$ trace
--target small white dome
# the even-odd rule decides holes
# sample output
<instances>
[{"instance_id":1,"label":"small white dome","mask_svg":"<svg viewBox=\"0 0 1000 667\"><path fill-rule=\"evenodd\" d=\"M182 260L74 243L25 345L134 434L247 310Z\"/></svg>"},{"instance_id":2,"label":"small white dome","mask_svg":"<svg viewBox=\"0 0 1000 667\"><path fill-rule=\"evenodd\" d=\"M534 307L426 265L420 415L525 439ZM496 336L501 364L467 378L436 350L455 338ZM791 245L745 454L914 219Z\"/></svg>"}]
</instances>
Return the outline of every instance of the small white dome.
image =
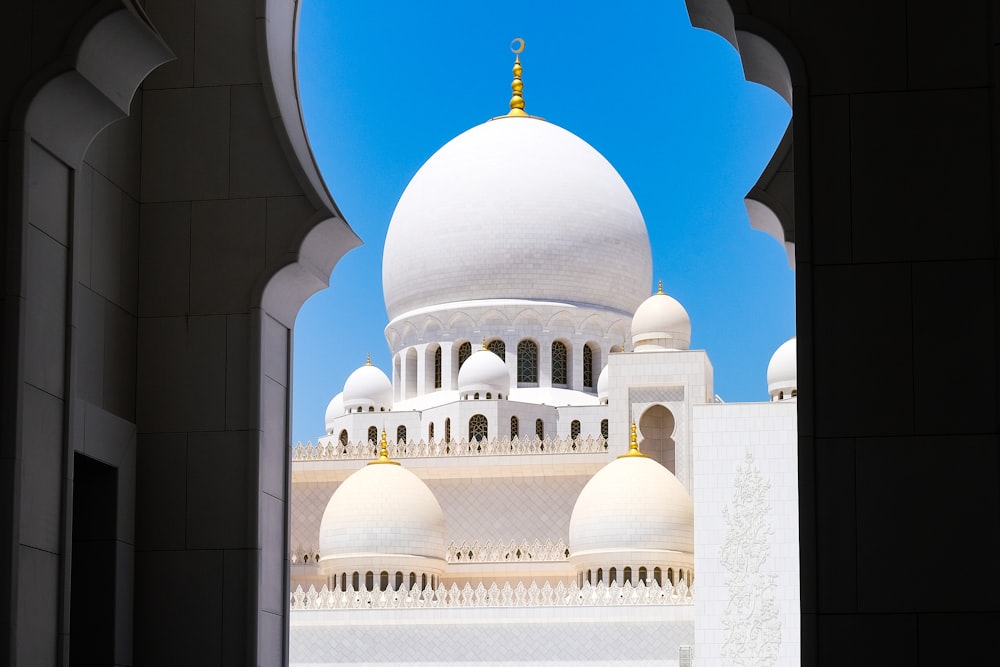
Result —
<instances>
[{"instance_id":1,"label":"small white dome","mask_svg":"<svg viewBox=\"0 0 1000 667\"><path fill-rule=\"evenodd\" d=\"M598 398L602 403L607 400L609 391L609 380L608 365L605 365L599 376L597 384L597 394Z\"/></svg>"},{"instance_id":2,"label":"small white dome","mask_svg":"<svg viewBox=\"0 0 1000 667\"><path fill-rule=\"evenodd\" d=\"M336 395L329 403L326 409L325 418L326 432L332 435L334 428L334 420L338 417L344 415L345 411L343 399L343 392Z\"/></svg>"},{"instance_id":3,"label":"small white dome","mask_svg":"<svg viewBox=\"0 0 1000 667\"><path fill-rule=\"evenodd\" d=\"M569 526L570 560L577 569L614 563L692 563L694 510L692 499L683 485L671 472L651 458L643 456L624 456L615 460L596 473L582 490L574 507Z\"/></svg>"},{"instance_id":4,"label":"small white dome","mask_svg":"<svg viewBox=\"0 0 1000 667\"><path fill-rule=\"evenodd\" d=\"M779 347L772 356L768 365L767 374L768 392L773 400L792 398L797 392L797 348L796 340L794 336Z\"/></svg>"},{"instance_id":5,"label":"small white dome","mask_svg":"<svg viewBox=\"0 0 1000 667\"><path fill-rule=\"evenodd\" d=\"M510 376L505 362L496 354L486 349L481 349L474 353L464 362L459 371L458 378L458 389L460 394L466 394L476 392L483 394L487 392L507 396L510 388Z\"/></svg>"},{"instance_id":6,"label":"small white dome","mask_svg":"<svg viewBox=\"0 0 1000 667\"><path fill-rule=\"evenodd\" d=\"M391 382L384 372L369 363L354 371L345 382L342 398L345 411L355 411L360 407L364 413L372 408L376 411L391 410L393 393Z\"/></svg>"},{"instance_id":7,"label":"small white dome","mask_svg":"<svg viewBox=\"0 0 1000 667\"><path fill-rule=\"evenodd\" d=\"M448 546L444 514L434 494L420 478L398 464L368 465L349 476L335 491L328 503L321 520L319 540L321 564L331 571L338 567L382 567L386 566L415 568L419 571L441 571Z\"/></svg>"},{"instance_id":8,"label":"small white dome","mask_svg":"<svg viewBox=\"0 0 1000 667\"><path fill-rule=\"evenodd\" d=\"M660 291L647 298L636 310L632 322L632 335L633 351L638 352L667 349L687 350L690 344L691 326L689 315L679 302L663 292L661 287Z\"/></svg>"}]
</instances>

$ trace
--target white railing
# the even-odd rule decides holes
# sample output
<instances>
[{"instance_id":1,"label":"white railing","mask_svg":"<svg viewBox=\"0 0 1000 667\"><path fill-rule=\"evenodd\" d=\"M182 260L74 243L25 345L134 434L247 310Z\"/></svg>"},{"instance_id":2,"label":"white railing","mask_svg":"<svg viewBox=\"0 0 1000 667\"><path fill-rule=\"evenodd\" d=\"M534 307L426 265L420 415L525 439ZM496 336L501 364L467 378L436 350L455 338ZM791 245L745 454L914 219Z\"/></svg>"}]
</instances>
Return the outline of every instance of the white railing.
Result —
<instances>
[{"instance_id":1,"label":"white railing","mask_svg":"<svg viewBox=\"0 0 1000 667\"><path fill-rule=\"evenodd\" d=\"M512 587L508 581L499 587L495 582L488 587L481 584L474 588L467 584L461 589L457 586L407 590L405 586L398 590L375 591L331 590L324 586L319 592L312 586L305 592L299 585L289 598L291 611L310 610L470 608L634 606L641 605L693 605L693 592L683 581L672 587L668 582L661 586L654 582L622 585L601 583L594 585L586 583L580 588L575 582L568 585L561 582L554 587L546 581L540 588L535 582L526 588L521 582Z\"/></svg>"},{"instance_id":2,"label":"white railing","mask_svg":"<svg viewBox=\"0 0 1000 667\"><path fill-rule=\"evenodd\" d=\"M412 442L397 441L388 445L388 455L394 459L465 456L542 455L549 454L602 453L607 451L607 444L603 436L575 438L558 438L495 439L484 441L453 440L449 443L443 440ZM291 447L291 461L372 460L378 457L378 443L368 441L343 444L333 440L326 443L297 443Z\"/></svg>"},{"instance_id":3,"label":"white railing","mask_svg":"<svg viewBox=\"0 0 1000 667\"><path fill-rule=\"evenodd\" d=\"M450 543L446 557L447 563L497 563L520 562L564 562L568 560L568 546L561 540L555 542L547 541L543 543L537 540L531 542L524 540L518 542L512 541L508 543L499 540L496 544L489 541L482 545L478 540L470 544L464 541L460 544L455 542Z\"/></svg>"},{"instance_id":4,"label":"white railing","mask_svg":"<svg viewBox=\"0 0 1000 667\"><path fill-rule=\"evenodd\" d=\"M460 543L453 541L449 544L446 556L447 563L500 563L523 562L567 562L569 553L568 546L561 540L554 542L548 540L543 543L537 540L531 541L526 540L505 542L501 540L495 543L488 541L484 544L477 540L471 543L464 541ZM318 564L319 552L313 545L301 546L289 554L289 559L292 564Z\"/></svg>"}]
</instances>

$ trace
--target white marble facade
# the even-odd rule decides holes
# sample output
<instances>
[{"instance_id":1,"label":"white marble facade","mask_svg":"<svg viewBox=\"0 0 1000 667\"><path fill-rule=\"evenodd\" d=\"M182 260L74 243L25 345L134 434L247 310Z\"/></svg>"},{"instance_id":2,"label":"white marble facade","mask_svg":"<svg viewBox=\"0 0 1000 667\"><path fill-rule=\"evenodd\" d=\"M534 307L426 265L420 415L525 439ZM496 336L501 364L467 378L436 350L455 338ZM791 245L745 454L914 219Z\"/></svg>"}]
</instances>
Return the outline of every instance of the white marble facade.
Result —
<instances>
[{"instance_id":1,"label":"white marble facade","mask_svg":"<svg viewBox=\"0 0 1000 667\"><path fill-rule=\"evenodd\" d=\"M610 164L584 141L540 118L497 118L460 135L427 161L408 186L395 211L385 244L383 286L389 319L385 335L394 357L391 370L362 365L326 409L326 431L316 443L292 447L291 560L291 660L294 665L477 663L693 665L738 664L752 634L759 664L794 664L798 658L797 518L794 342L772 364L759 404L723 405L713 394L713 368L706 351L689 349L692 325L682 305L659 289L650 297L651 259L644 222L628 188ZM760 527L751 575L734 582L732 554L748 520ZM739 601L766 598L767 618L746 613ZM414 260L444 253L452 262ZM496 227L506 232L487 239L481 230ZM757 504L743 506L749 488Z\"/></svg>"}]
</instances>

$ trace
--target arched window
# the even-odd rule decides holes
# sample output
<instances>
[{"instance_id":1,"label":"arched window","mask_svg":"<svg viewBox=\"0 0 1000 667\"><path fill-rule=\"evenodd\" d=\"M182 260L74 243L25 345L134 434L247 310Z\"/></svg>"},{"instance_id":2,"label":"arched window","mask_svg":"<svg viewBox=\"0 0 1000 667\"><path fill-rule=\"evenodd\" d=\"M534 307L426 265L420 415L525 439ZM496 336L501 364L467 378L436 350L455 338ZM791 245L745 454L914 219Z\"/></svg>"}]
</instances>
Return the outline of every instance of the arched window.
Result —
<instances>
[{"instance_id":1,"label":"arched window","mask_svg":"<svg viewBox=\"0 0 1000 667\"><path fill-rule=\"evenodd\" d=\"M340 588L341 592L345 592L347 588L347 572L341 574L340 581Z\"/></svg>"},{"instance_id":2,"label":"arched window","mask_svg":"<svg viewBox=\"0 0 1000 667\"><path fill-rule=\"evenodd\" d=\"M415 587L417 579L416 580L416 575L414 572L410 572L409 575L409 587L411 590Z\"/></svg>"},{"instance_id":3,"label":"arched window","mask_svg":"<svg viewBox=\"0 0 1000 667\"><path fill-rule=\"evenodd\" d=\"M451 440L451 423L450 418L446 418L445 423L445 442L450 444Z\"/></svg>"},{"instance_id":4,"label":"arched window","mask_svg":"<svg viewBox=\"0 0 1000 667\"><path fill-rule=\"evenodd\" d=\"M434 423L430 421L428 428L428 439L429 441L433 441L434 437Z\"/></svg>"},{"instance_id":5,"label":"arched window","mask_svg":"<svg viewBox=\"0 0 1000 667\"><path fill-rule=\"evenodd\" d=\"M593 371L593 351L589 344L585 344L583 348L583 386L586 388L594 388Z\"/></svg>"},{"instance_id":6,"label":"arched window","mask_svg":"<svg viewBox=\"0 0 1000 667\"><path fill-rule=\"evenodd\" d=\"M674 572L672 568L668 568L667 571L667 578L670 583L673 584L675 583L674 576Z\"/></svg>"},{"instance_id":7,"label":"arched window","mask_svg":"<svg viewBox=\"0 0 1000 667\"><path fill-rule=\"evenodd\" d=\"M389 573L386 571L381 571L380 576L380 583L379 585L380 591L386 591L389 586Z\"/></svg>"},{"instance_id":8,"label":"arched window","mask_svg":"<svg viewBox=\"0 0 1000 667\"><path fill-rule=\"evenodd\" d=\"M372 571L367 571L365 577L365 590L371 592L374 588L374 575Z\"/></svg>"},{"instance_id":9,"label":"arched window","mask_svg":"<svg viewBox=\"0 0 1000 667\"><path fill-rule=\"evenodd\" d=\"M360 577L359 572L355 571L352 576L352 590L356 591L360 591Z\"/></svg>"},{"instance_id":10,"label":"arched window","mask_svg":"<svg viewBox=\"0 0 1000 667\"><path fill-rule=\"evenodd\" d=\"M567 360L568 358L566 345L559 341L553 341L551 348L552 354L551 369L552 385L566 385L568 382Z\"/></svg>"},{"instance_id":11,"label":"arched window","mask_svg":"<svg viewBox=\"0 0 1000 667\"><path fill-rule=\"evenodd\" d=\"M601 422L601 435L606 441L609 436L609 420L604 418Z\"/></svg>"},{"instance_id":12,"label":"arched window","mask_svg":"<svg viewBox=\"0 0 1000 667\"><path fill-rule=\"evenodd\" d=\"M487 349L497 355L501 360L505 360L505 344L503 340L497 339L487 342Z\"/></svg>"},{"instance_id":13,"label":"arched window","mask_svg":"<svg viewBox=\"0 0 1000 667\"><path fill-rule=\"evenodd\" d=\"M433 380L435 389L440 389L442 386L442 349L440 346L435 349L434 356L434 373Z\"/></svg>"},{"instance_id":14,"label":"arched window","mask_svg":"<svg viewBox=\"0 0 1000 667\"><path fill-rule=\"evenodd\" d=\"M643 583L648 583L647 576L648 578L647 567L640 567L638 573L639 581Z\"/></svg>"},{"instance_id":15,"label":"arched window","mask_svg":"<svg viewBox=\"0 0 1000 667\"><path fill-rule=\"evenodd\" d=\"M660 567L654 568L653 577L657 585L662 585L662 571Z\"/></svg>"},{"instance_id":16,"label":"arched window","mask_svg":"<svg viewBox=\"0 0 1000 667\"><path fill-rule=\"evenodd\" d=\"M401 571L397 571L395 575L395 581L394 590L399 590L402 588L404 575Z\"/></svg>"},{"instance_id":17,"label":"arched window","mask_svg":"<svg viewBox=\"0 0 1000 667\"><path fill-rule=\"evenodd\" d=\"M617 570L614 566L609 569L609 576L608 580L609 584L614 584L617 580Z\"/></svg>"},{"instance_id":18,"label":"arched window","mask_svg":"<svg viewBox=\"0 0 1000 667\"><path fill-rule=\"evenodd\" d=\"M535 433L537 438L541 440L544 439L544 423L542 419L536 419L535 424Z\"/></svg>"},{"instance_id":19,"label":"arched window","mask_svg":"<svg viewBox=\"0 0 1000 667\"><path fill-rule=\"evenodd\" d=\"M486 417L481 414L474 414L469 421L469 441L481 441L488 438L488 422Z\"/></svg>"},{"instance_id":20,"label":"arched window","mask_svg":"<svg viewBox=\"0 0 1000 667\"><path fill-rule=\"evenodd\" d=\"M632 583L632 571L631 567L625 567L623 571L623 575L624 583Z\"/></svg>"},{"instance_id":21,"label":"arched window","mask_svg":"<svg viewBox=\"0 0 1000 667\"><path fill-rule=\"evenodd\" d=\"M427 585L427 575L422 573L421 578L421 587L422 589L426 589Z\"/></svg>"},{"instance_id":22,"label":"arched window","mask_svg":"<svg viewBox=\"0 0 1000 667\"><path fill-rule=\"evenodd\" d=\"M518 417L512 416L510 420L510 436L512 439L519 436L519 422Z\"/></svg>"},{"instance_id":23,"label":"arched window","mask_svg":"<svg viewBox=\"0 0 1000 667\"><path fill-rule=\"evenodd\" d=\"M407 431L405 426L401 425L397 427L396 438L397 442L401 442L405 443L407 438Z\"/></svg>"},{"instance_id":24,"label":"arched window","mask_svg":"<svg viewBox=\"0 0 1000 667\"><path fill-rule=\"evenodd\" d=\"M519 342L517 348L517 379L518 383L538 383L538 345L533 341L525 339Z\"/></svg>"},{"instance_id":25,"label":"arched window","mask_svg":"<svg viewBox=\"0 0 1000 667\"><path fill-rule=\"evenodd\" d=\"M470 342L466 341L460 345L458 353L458 367L461 368L465 361L471 356L472 350Z\"/></svg>"},{"instance_id":26,"label":"arched window","mask_svg":"<svg viewBox=\"0 0 1000 667\"><path fill-rule=\"evenodd\" d=\"M580 435L581 429L581 425L579 420L573 420L571 423L570 435L572 439L577 439Z\"/></svg>"},{"instance_id":27,"label":"arched window","mask_svg":"<svg viewBox=\"0 0 1000 667\"><path fill-rule=\"evenodd\" d=\"M369 426L367 433L367 438L370 443L374 444L378 442L378 432L376 426Z\"/></svg>"},{"instance_id":28,"label":"arched window","mask_svg":"<svg viewBox=\"0 0 1000 667\"><path fill-rule=\"evenodd\" d=\"M598 568L596 574L596 581L599 585L603 580L603 570L602 568Z\"/></svg>"},{"instance_id":29,"label":"arched window","mask_svg":"<svg viewBox=\"0 0 1000 667\"><path fill-rule=\"evenodd\" d=\"M346 447L348 443L348 431L345 429L340 432L339 437L339 444Z\"/></svg>"}]
</instances>

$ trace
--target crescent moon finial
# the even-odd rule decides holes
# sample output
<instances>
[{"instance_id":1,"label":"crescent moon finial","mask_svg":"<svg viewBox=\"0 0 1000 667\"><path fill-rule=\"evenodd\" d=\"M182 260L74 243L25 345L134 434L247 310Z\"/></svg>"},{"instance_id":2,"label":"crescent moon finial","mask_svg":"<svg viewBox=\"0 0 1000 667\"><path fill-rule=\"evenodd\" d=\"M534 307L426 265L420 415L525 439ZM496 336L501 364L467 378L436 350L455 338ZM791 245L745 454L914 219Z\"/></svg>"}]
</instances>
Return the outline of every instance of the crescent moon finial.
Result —
<instances>
[{"instance_id":1,"label":"crescent moon finial","mask_svg":"<svg viewBox=\"0 0 1000 667\"><path fill-rule=\"evenodd\" d=\"M522 95L523 83L521 78L522 68L519 58L525 47L525 40L522 38L515 38L510 45L510 49L515 55L515 62L512 70L514 78L511 84L512 94L509 104L510 110L507 115L510 116L528 116L524 110L525 103Z\"/></svg>"}]
</instances>

